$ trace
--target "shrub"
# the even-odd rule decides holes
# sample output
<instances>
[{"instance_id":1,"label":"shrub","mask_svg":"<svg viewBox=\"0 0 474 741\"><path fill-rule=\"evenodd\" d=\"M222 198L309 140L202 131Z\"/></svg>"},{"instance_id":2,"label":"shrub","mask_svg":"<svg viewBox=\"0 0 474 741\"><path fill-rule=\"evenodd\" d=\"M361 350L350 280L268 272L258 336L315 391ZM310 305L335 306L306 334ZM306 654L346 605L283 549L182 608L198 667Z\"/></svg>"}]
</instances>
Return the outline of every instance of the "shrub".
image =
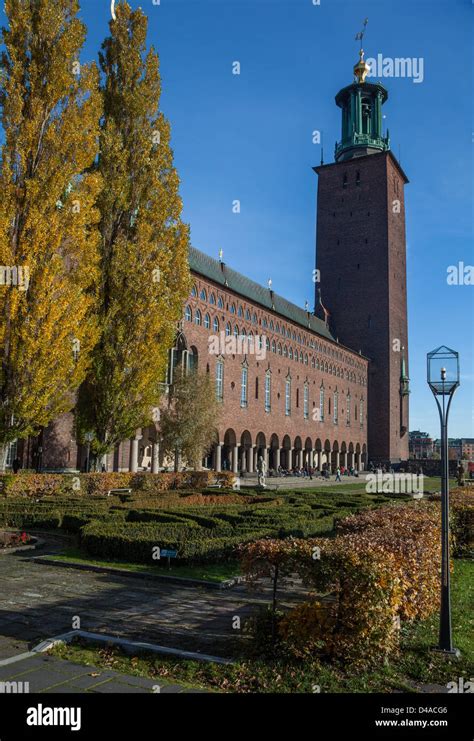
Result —
<instances>
[{"instance_id":1,"label":"shrub","mask_svg":"<svg viewBox=\"0 0 474 741\"><path fill-rule=\"evenodd\" d=\"M175 489L201 489L216 483L231 488L235 480L235 475L230 472L217 473L209 471L175 473L161 473L157 474L120 472L77 474L41 474L20 472L16 475L10 474L0 475L0 490L7 496L17 496L40 497L52 495L59 496L79 494L93 496L106 494L110 489L130 488L134 491L153 494Z\"/></svg>"},{"instance_id":2,"label":"shrub","mask_svg":"<svg viewBox=\"0 0 474 741\"><path fill-rule=\"evenodd\" d=\"M276 563L280 574L295 574L319 594L333 594L334 605L329 608L318 603L301 605L288 613L279 626L288 649L298 657L319 651L335 660L368 665L386 659L398 646L400 621L426 617L437 607L440 582L440 547L439 514L437 506L420 503L416 506L392 506L353 515L338 523L336 538L273 541L265 540L240 548L243 571L254 579L274 575Z\"/></svg>"}]
</instances>

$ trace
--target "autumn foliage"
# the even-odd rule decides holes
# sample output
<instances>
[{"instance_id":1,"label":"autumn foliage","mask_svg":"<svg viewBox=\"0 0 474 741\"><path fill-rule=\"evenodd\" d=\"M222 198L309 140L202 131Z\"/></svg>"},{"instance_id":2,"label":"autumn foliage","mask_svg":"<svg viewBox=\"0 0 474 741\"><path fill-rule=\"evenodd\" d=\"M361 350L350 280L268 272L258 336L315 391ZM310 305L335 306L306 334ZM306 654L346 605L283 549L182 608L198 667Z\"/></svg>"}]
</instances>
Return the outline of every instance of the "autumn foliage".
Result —
<instances>
[{"instance_id":1,"label":"autumn foliage","mask_svg":"<svg viewBox=\"0 0 474 741\"><path fill-rule=\"evenodd\" d=\"M440 583L440 552L439 511L437 506L423 503L418 506L391 506L350 516L339 523L335 538L275 541L261 540L242 547L242 564L244 571L254 578L274 575L277 566L281 574L295 574L314 593L313 598L291 610L279 621L279 634L290 653L302 657L316 653L337 661L366 664L385 659L397 649L401 622L424 618L438 608Z\"/></svg>"}]
</instances>

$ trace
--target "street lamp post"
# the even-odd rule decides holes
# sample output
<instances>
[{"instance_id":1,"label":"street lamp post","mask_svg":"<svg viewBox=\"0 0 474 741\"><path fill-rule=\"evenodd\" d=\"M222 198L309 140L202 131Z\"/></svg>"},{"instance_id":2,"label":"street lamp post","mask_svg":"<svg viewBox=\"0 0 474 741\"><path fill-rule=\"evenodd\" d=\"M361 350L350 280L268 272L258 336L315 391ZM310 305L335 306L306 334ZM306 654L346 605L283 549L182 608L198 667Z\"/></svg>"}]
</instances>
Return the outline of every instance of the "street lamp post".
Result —
<instances>
[{"instance_id":1,"label":"street lamp post","mask_svg":"<svg viewBox=\"0 0 474 741\"><path fill-rule=\"evenodd\" d=\"M427 354L427 382L433 393L438 407L441 429L441 541L442 551L441 574L441 594L439 640L438 650L446 654L459 656L459 651L453 647L451 621L450 582L449 516L449 467L448 444L448 421L449 411L454 394L459 385L459 354L444 345Z\"/></svg>"}]
</instances>

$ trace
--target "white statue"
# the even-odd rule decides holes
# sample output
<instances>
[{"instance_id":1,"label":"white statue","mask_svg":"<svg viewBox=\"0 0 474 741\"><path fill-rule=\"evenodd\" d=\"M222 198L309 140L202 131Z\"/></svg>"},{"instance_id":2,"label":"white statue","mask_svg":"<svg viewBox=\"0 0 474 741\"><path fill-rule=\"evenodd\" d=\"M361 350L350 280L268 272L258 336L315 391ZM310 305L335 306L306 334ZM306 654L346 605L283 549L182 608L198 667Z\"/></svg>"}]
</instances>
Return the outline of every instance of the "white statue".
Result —
<instances>
[{"instance_id":1,"label":"white statue","mask_svg":"<svg viewBox=\"0 0 474 741\"><path fill-rule=\"evenodd\" d=\"M266 464L264 459L261 455L258 459L257 467L258 477L258 485L263 488L267 485L265 484L266 470Z\"/></svg>"}]
</instances>

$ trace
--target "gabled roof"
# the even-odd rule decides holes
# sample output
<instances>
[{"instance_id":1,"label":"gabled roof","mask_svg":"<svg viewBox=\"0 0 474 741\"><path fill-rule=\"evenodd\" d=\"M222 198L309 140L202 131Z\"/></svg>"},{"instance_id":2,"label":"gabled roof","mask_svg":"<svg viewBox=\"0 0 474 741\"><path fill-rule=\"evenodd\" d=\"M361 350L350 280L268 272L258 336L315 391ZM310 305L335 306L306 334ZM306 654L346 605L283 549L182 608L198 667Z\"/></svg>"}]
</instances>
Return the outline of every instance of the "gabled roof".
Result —
<instances>
[{"instance_id":1,"label":"gabled roof","mask_svg":"<svg viewBox=\"0 0 474 741\"><path fill-rule=\"evenodd\" d=\"M260 285L238 272L230 268L226 264L212 258L192 246L189 251L189 262L191 271L207 278L215 283L236 293L285 318L330 340L335 341L327 326L322 320L267 288Z\"/></svg>"}]
</instances>

